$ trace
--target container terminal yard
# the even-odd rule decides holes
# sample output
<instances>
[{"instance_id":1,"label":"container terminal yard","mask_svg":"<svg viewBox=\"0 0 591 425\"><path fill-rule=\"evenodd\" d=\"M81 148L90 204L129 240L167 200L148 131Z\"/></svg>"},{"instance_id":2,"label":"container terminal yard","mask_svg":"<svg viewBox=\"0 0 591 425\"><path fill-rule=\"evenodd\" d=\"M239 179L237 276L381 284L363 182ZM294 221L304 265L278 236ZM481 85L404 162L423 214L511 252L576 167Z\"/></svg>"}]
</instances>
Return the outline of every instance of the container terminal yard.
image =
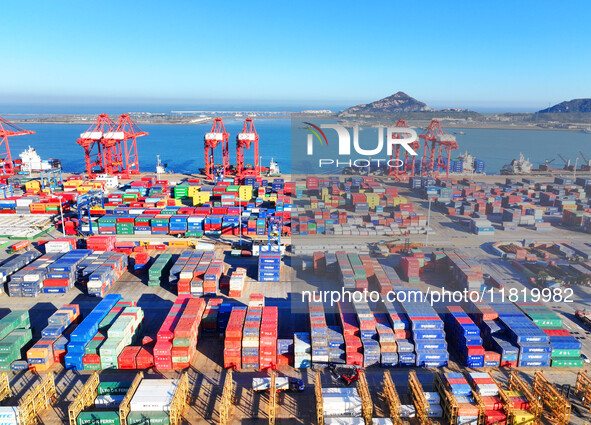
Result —
<instances>
[{"instance_id":1,"label":"container terminal yard","mask_svg":"<svg viewBox=\"0 0 591 425\"><path fill-rule=\"evenodd\" d=\"M280 175L275 167L264 168L258 161L259 138L251 118L236 137L237 165L229 164L230 136L219 118L204 136L205 169L191 176L139 171L138 137L148 136L125 114L115 121L102 114L88 131L75 136L80 147L81 174L64 174L56 162L12 160L8 138L31 133L2 119L3 170L0 205L0 276L4 284L0 317L0 412L5 423L24 424L349 424L585 424L591 422L591 319L585 310L591 296L591 234L590 176L571 172L536 176L463 174L451 156L458 144L435 121L416 143L423 148L421 162L405 158L403 167L390 175ZM483 172L483 159L471 165Z\"/></svg>"}]
</instances>

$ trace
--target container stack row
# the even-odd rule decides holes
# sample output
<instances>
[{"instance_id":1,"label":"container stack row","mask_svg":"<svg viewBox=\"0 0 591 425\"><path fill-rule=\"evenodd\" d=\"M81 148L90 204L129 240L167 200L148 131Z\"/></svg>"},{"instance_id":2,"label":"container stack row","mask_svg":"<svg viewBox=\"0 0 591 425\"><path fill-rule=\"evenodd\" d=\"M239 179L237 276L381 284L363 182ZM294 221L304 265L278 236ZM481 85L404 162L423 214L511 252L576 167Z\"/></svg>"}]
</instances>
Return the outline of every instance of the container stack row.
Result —
<instances>
[{"instance_id":1,"label":"container stack row","mask_svg":"<svg viewBox=\"0 0 591 425\"><path fill-rule=\"evenodd\" d=\"M470 385L462 373L456 372L447 372L443 374L443 385L445 385L454 398L457 405L457 424L468 425L478 425L479 411L478 406L472 396L472 390Z\"/></svg>"},{"instance_id":2,"label":"container stack row","mask_svg":"<svg viewBox=\"0 0 591 425\"><path fill-rule=\"evenodd\" d=\"M172 264L172 254L159 254L155 259L155 260L150 267L148 274L149 278L148 282L148 286L158 287L161 286L167 286L167 279L169 275Z\"/></svg>"},{"instance_id":3,"label":"container stack row","mask_svg":"<svg viewBox=\"0 0 591 425\"><path fill-rule=\"evenodd\" d=\"M0 371L8 371L13 368L13 364L23 358L22 353L23 349L32 339L32 334L29 315L29 311L22 311L16 310L10 312L0 320Z\"/></svg>"},{"instance_id":4,"label":"container stack row","mask_svg":"<svg viewBox=\"0 0 591 425\"><path fill-rule=\"evenodd\" d=\"M191 296L183 295L177 297L167 315L157 334L157 340L154 349L154 360L155 368L159 370L173 370L173 342L177 326L190 299Z\"/></svg>"},{"instance_id":5,"label":"container stack row","mask_svg":"<svg viewBox=\"0 0 591 425\"><path fill-rule=\"evenodd\" d=\"M260 252L259 256L258 265L258 281L269 282L279 282L281 274L281 252L272 250L267 252Z\"/></svg>"},{"instance_id":6,"label":"container stack row","mask_svg":"<svg viewBox=\"0 0 591 425\"><path fill-rule=\"evenodd\" d=\"M260 369L260 341L261 337L260 333L261 329L262 316L264 305L264 298L259 297L258 294L252 294L248 306L242 333L242 337L241 368L245 370L256 370Z\"/></svg>"},{"instance_id":7,"label":"container stack row","mask_svg":"<svg viewBox=\"0 0 591 425\"><path fill-rule=\"evenodd\" d=\"M276 368L278 363L277 359L278 339L278 309L274 306L265 306L263 308L260 332L260 370Z\"/></svg>"},{"instance_id":8,"label":"container stack row","mask_svg":"<svg viewBox=\"0 0 591 425\"><path fill-rule=\"evenodd\" d=\"M80 316L79 306L76 304L68 304L59 309L48 318L48 326L41 331L42 338L33 345L26 353L29 368L34 370L39 373L47 371L54 363L63 361L66 351L65 346L66 334L78 320Z\"/></svg>"},{"instance_id":9,"label":"container stack row","mask_svg":"<svg viewBox=\"0 0 591 425\"><path fill-rule=\"evenodd\" d=\"M462 362L463 366L474 368L484 367L485 352L480 334L480 329L465 312L462 307L456 306L447 306L448 312L445 317L445 329L450 344L454 347Z\"/></svg>"},{"instance_id":10,"label":"container stack row","mask_svg":"<svg viewBox=\"0 0 591 425\"><path fill-rule=\"evenodd\" d=\"M172 340L171 357L172 365L172 369L176 370L189 368L192 360L195 354L200 332L200 327L205 309L205 301L201 298L192 298L187 301L183 311L174 329L174 336Z\"/></svg>"},{"instance_id":11,"label":"container stack row","mask_svg":"<svg viewBox=\"0 0 591 425\"><path fill-rule=\"evenodd\" d=\"M480 396L484 406L485 425L500 424L506 423L507 417L503 407L503 403L499 396L499 388L495 382L488 373L482 372L468 372L468 379L474 391Z\"/></svg>"},{"instance_id":12,"label":"container stack row","mask_svg":"<svg viewBox=\"0 0 591 425\"><path fill-rule=\"evenodd\" d=\"M320 301L316 301L310 300L309 305L309 317L311 341L311 360L314 365L327 365L329 362L329 349L328 328L323 303Z\"/></svg>"}]
</instances>

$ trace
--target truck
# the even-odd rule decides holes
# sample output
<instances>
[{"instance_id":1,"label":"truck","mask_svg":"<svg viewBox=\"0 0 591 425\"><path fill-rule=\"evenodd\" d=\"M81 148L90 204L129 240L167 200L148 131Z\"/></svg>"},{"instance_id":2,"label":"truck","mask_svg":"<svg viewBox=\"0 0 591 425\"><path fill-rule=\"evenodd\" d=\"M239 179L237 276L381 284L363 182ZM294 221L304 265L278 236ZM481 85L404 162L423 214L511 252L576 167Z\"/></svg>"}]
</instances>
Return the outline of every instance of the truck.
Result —
<instances>
[{"instance_id":1,"label":"truck","mask_svg":"<svg viewBox=\"0 0 591 425\"><path fill-rule=\"evenodd\" d=\"M275 387L277 392L300 392L304 391L305 386L304 385L303 380L295 378L281 377L275 377ZM258 392L268 391L270 389L271 379L270 377L261 377L257 378L253 378L252 383L252 387L253 391Z\"/></svg>"}]
</instances>

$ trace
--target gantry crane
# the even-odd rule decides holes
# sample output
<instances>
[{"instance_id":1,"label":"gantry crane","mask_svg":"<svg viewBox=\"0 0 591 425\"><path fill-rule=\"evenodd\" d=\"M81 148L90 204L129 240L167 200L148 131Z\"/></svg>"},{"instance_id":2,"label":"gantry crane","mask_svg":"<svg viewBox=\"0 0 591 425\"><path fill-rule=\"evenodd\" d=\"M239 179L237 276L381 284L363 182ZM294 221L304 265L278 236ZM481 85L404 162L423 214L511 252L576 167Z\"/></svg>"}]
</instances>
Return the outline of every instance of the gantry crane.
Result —
<instances>
[{"instance_id":1,"label":"gantry crane","mask_svg":"<svg viewBox=\"0 0 591 425\"><path fill-rule=\"evenodd\" d=\"M370 393L368 384L365 373L362 369L358 370L359 378L357 382L357 388L362 404L362 412L364 419L366 425L373 425L373 410L374 408Z\"/></svg>"},{"instance_id":2,"label":"gantry crane","mask_svg":"<svg viewBox=\"0 0 591 425\"><path fill-rule=\"evenodd\" d=\"M383 377L383 391L384 395L389 407L390 413L390 417L392 421L393 425L403 425L403 422L400 417L401 413L401 402L392 379L391 375L389 371L385 371Z\"/></svg>"},{"instance_id":3,"label":"gantry crane","mask_svg":"<svg viewBox=\"0 0 591 425\"><path fill-rule=\"evenodd\" d=\"M268 421L269 425L274 425L276 421L276 409L277 401L276 378L276 374L274 370L270 370L270 375L269 400L268 405Z\"/></svg>"},{"instance_id":4,"label":"gantry crane","mask_svg":"<svg viewBox=\"0 0 591 425\"><path fill-rule=\"evenodd\" d=\"M0 375L0 402L8 398L10 398L11 394L9 382L7 374L3 371Z\"/></svg>"},{"instance_id":5,"label":"gantry crane","mask_svg":"<svg viewBox=\"0 0 591 425\"><path fill-rule=\"evenodd\" d=\"M114 124L107 114L100 114L95 121L86 132L80 134L80 136L77 140L77 143L84 148L85 160L85 171L88 176L93 176L97 170L100 173L104 172L103 150L102 141L104 134L112 131Z\"/></svg>"},{"instance_id":6,"label":"gantry crane","mask_svg":"<svg viewBox=\"0 0 591 425\"><path fill-rule=\"evenodd\" d=\"M78 216L78 233L85 235L93 235L94 233L90 211L92 206L99 206L104 209L104 201L103 192L100 190L92 190L84 194L77 197L77 201L76 208ZM88 221L88 225L89 227L87 232L82 230L84 215L86 214Z\"/></svg>"},{"instance_id":7,"label":"gantry crane","mask_svg":"<svg viewBox=\"0 0 591 425\"><path fill-rule=\"evenodd\" d=\"M0 165L2 169L2 174L9 175L14 175L14 163L12 159L8 138L16 136L35 134L35 131L25 130L19 127L2 117L0 117Z\"/></svg>"},{"instance_id":8,"label":"gantry crane","mask_svg":"<svg viewBox=\"0 0 591 425\"><path fill-rule=\"evenodd\" d=\"M236 141L236 174L238 177L253 176L258 176L260 172L259 155L259 136L255 128L254 123L252 118L247 118L244 122L244 124L242 132L238 133ZM245 168L244 157L244 150L249 148L253 147L254 155L254 168Z\"/></svg>"},{"instance_id":9,"label":"gantry crane","mask_svg":"<svg viewBox=\"0 0 591 425\"><path fill-rule=\"evenodd\" d=\"M530 387L518 374L516 371L512 371L509 376L509 389L512 391L518 391L522 393L526 397L530 404L530 408L529 411L534 417L531 425L540 425L542 416L543 408L540 402L536 396L535 396Z\"/></svg>"},{"instance_id":10,"label":"gantry crane","mask_svg":"<svg viewBox=\"0 0 591 425\"><path fill-rule=\"evenodd\" d=\"M324 425L324 408L323 401L322 388L321 377L320 372L316 372L314 382L315 392L317 420L317 425Z\"/></svg>"},{"instance_id":11,"label":"gantry crane","mask_svg":"<svg viewBox=\"0 0 591 425\"><path fill-rule=\"evenodd\" d=\"M583 159L584 163L581 164L581 170L584 171L590 171L591 169L591 160L586 157L582 151L579 151L580 154L582 159Z\"/></svg>"},{"instance_id":12,"label":"gantry crane","mask_svg":"<svg viewBox=\"0 0 591 425\"><path fill-rule=\"evenodd\" d=\"M204 141L204 148L205 168L204 173L208 179L213 180L219 172L225 175L229 172L230 167L229 162L229 147L228 143L229 139L229 134L226 130L222 118L215 118L211 131L205 134ZM214 151L221 142L222 144L222 156L223 154L221 169L217 169L214 160Z\"/></svg>"},{"instance_id":13,"label":"gantry crane","mask_svg":"<svg viewBox=\"0 0 591 425\"><path fill-rule=\"evenodd\" d=\"M557 425L567 425L570 419L572 406L568 398L559 392L554 385L549 382L542 372L538 371L534 373L533 386L533 391L535 395L549 411L549 413L553 420Z\"/></svg>"},{"instance_id":14,"label":"gantry crane","mask_svg":"<svg viewBox=\"0 0 591 425\"><path fill-rule=\"evenodd\" d=\"M415 370L411 370L409 373L409 386L411 398L415 407L416 412L416 416L419 422L419 425L434 425L433 422L429 416L429 404L424 394L422 386L419 381Z\"/></svg>"},{"instance_id":15,"label":"gantry crane","mask_svg":"<svg viewBox=\"0 0 591 425\"><path fill-rule=\"evenodd\" d=\"M415 171L415 157L409 154L409 152L405 150L404 160L401 159L401 145L398 144L393 146L393 151L390 158L391 162L391 167L389 170L388 175L395 178L397 180L405 180L414 175ZM420 148L420 143L418 139L415 139L408 144L417 152ZM395 126L398 128L409 128L405 120L398 120ZM402 138L404 133L394 133L392 138L397 139ZM398 167L401 161L403 161L402 166Z\"/></svg>"},{"instance_id":16,"label":"gantry crane","mask_svg":"<svg viewBox=\"0 0 591 425\"><path fill-rule=\"evenodd\" d=\"M37 384L30 389L25 395L19 405L19 414L22 425L33 425L39 422L39 415L52 404L56 399L56 388L53 373L50 372Z\"/></svg>"},{"instance_id":17,"label":"gantry crane","mask_svg":"<svg viewBox=\"0 0 591 425\"><path fill-rule=\"evenodd\" d=\"M457 420L458 414L458 408L457 401L455 397L449 390L443 379L443 372L435 372L435 390L439 393L443 410L444 416L449 424L455 424Z\"/></svg>"},{"instance_id":18,"label":"gantry crane","mask_svg":"<svg viewBox=\"0 0 591 425\"><path fill-rule=\"evenodd\" d=\"M582 401L584 406L591 409L591 379L585 371L579 371L577 375L576 387L575 388L575 393Z\"/></svg>"},{"instance_id":19,"label":"gantry crane","mask_svg":"<svg viewBox=\"0 0 591 425\"><path fill-rule=\"evenodd\" d=\"M170 420L170 425L180 425L182 420L182 415L184 408L188 402L188 376L187 372L183 372L179 380L178 380L176 389L173 395L169 410Z\"/></svg>"},{"instance_id":20,"label":"gantry crane","mask_svg":"<svg viewBox=\"0 0 591 425\"><path fill-rule=\"evenodd\" d=\"M127 418L130 412L130 403L138 387L144 376L143 372L139 372L135 377L126 393L126 394L122 402L120 403L119 408L120 425L127 425Z\"/></svg>"},{"instance_id":21,"label":"gantry crane","mask_svg":"<svg viewBox=\"0 0 591 425\"><path fill-rule=\"evenodd\" d=\"M223 389L220 406L219 419L219 425L228 425L229 421L230 410L232 406L233 400L234 383L232 376L232 368L226 370L227 371L224 384Z\"/></svg>"},{"instance_id":22,"label":"gantry crane","mask_svg":"<svg viewBox=\"0 0 591 425\"><path fill-rule=\"evenodd\" d=\"M72 425L77 425L77 418L80 413L81 412L88 407L93 405L97 396L99 381L99 377L98 372L94 372L85 384L80 392L70 404L68 408L69 424Z\"/></svg>"},{"instance_id":23,"label":"gantry crane","mask_svg":"<svg viewBox=\"0 0 591 425\"><path fill-rule=\"evenodd\" d=\"M574 170L574 166L571 165L571 161L566 159L559 153L557 153L558 157L564 162L564 166L563 169L568 171L572 171Z\"/></svg>"},{"instance_id":24,"label":"gantry crane","mask_svg":"<svg viewBox=\"0 0 591 425\"><path fill-rule=\"evenodd\" d=\"M421 175L438 177L441 169L445 171L446 178L449 178L449 174L451 157L451 152L459 147L458 146L455 136L448 134L441 126L439 120L432 120L426 133L418 136L424 140L424 147L421 168ZM444 150L444 156L442 156L442 150Z\"/></svg>"},{"instance_id":25,"label":"gantry crane","mask_svg":"<svg viewBox=\"0 0 591 425\"><path fill-rule=\"evenodd\" d=\"M137 138L147 135L149 134L138 127L128 114L122 114L119 118L117 123L111 131L104 134L102 141L104 169L106 174L112 175L119 174L126 176L130 174L139 174L139 161L137 151Z\"/></svg>"}]
</instances>

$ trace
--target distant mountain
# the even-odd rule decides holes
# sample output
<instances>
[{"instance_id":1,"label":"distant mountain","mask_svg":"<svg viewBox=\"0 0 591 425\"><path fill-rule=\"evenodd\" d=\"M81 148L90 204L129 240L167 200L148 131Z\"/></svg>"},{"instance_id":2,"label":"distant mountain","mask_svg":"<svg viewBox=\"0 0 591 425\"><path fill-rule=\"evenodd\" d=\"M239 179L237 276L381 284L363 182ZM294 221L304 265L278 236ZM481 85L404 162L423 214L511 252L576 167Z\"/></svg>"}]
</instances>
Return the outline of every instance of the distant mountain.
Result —
<instances>
[{"instance_id":1,"label":"distant mountain","mask_svg":"<svg viewBox=\"0 0 591 425\"><path fill-rule=\"evenodd\" d=\"M538 113L591 113L591 98L584 98L582 99L576 99L568 101L562 102L558 104L548 108L538 111Z\"/></svg>"},{"instance_id":2,"label":"distant mountain","mask_svg":"<svg viewBox=\"0 0 591 425\"><path fill-rule=\"evenodd\" d=\"M400 91L390 96L367 104L362 104L351 107L341 112L342 115L351 114L355 115L362 114L389 113L412 112L428 112L433 110L425 104L407 95L406 93Z\"/></svg>"}]
</instances>

